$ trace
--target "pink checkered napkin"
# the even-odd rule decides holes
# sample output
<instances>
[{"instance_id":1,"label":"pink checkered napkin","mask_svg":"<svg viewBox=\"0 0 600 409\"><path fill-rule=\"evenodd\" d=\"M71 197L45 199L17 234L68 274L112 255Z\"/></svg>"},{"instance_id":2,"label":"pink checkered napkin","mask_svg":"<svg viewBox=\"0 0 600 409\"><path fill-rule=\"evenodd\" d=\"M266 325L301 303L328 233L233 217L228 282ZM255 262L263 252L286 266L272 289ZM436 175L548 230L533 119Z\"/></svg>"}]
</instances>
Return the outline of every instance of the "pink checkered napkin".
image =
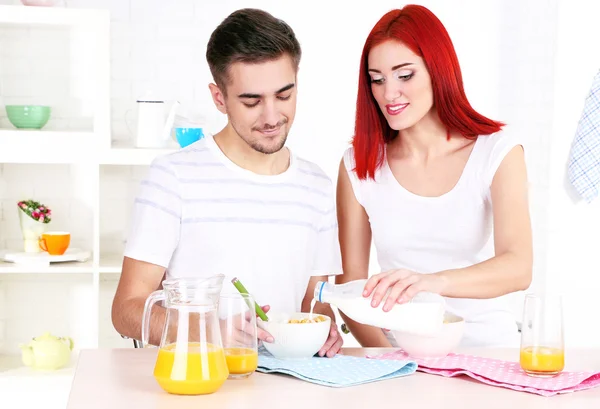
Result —
<instances>
[{"instance_id":1,"label":"pink checkered napkin","mask_svg":"<svg viewBox=\"0 0 600 409\"><path fill-rule=\"evenodd\" d=\"M366 357L374 359L405 360L410 359L418 364L417 370L422 372L449 377L461 375L466 375L479 381L490 385L528 392L544 396L550 396L593 388L600 385L600 372L564 372L554 377L548 378L530 377L520 367L519 363L462 354L451 354L442 358L412 359L402 349L391 353Z\"/></svg>"}]
</instances>

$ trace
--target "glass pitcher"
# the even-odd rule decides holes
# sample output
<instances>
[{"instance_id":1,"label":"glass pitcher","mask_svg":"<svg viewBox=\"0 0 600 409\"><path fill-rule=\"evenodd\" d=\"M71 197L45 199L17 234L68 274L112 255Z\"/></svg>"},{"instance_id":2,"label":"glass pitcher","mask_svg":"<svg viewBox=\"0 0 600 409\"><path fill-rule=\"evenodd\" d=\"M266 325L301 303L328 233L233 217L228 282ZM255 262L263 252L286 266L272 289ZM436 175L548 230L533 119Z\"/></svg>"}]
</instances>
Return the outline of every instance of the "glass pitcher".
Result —
<instances>
[{"instance_id":1,"label":"glass pitcher","mask_svg":"<svg viewBox=\"0 0 600 409\"><path fill-rule=\"evenodd\" d=\"M146 300L142 325L142 342L144 346L148 345L150 337L151 306L162 300L166 311L166 315L154 371L154 376L160 386L168 393L183 395L194 395L209 394L218 390L229 376L219 325L218 306L224 275L218 275L203 279L168 279L163 282L163 290L153 292Z\"/></svg>"}]
</instances>

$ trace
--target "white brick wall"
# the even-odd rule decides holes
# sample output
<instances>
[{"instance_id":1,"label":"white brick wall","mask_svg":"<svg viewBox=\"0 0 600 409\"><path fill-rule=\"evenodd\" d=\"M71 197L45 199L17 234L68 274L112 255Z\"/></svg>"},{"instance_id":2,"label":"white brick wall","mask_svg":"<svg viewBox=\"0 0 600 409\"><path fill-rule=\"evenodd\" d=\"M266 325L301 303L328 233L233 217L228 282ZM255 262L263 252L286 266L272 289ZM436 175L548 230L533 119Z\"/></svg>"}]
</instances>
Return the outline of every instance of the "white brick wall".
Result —
<instances>
[{"instance_id":1,"label":"white brick wall","mask_svg":"<svg viewBox=\"0 0 600 409\"><path fill-rule=\"evenodd\" d=\"M2 104L10 105L15 104L49 105L52 109L50 120L44 128L46 130L79 130L88 131L92 129L92 116L85 109L87 101L79 95L80 81L85 81L85 68L79 66L78 59L74 58L70 34L68 28L36 28L4 27L0 28L0 95ZM3 108L0 112L0 128L13 128L6 116L6 112Z\"/></svg>"},{"instance_id":2,"label":"white brick wall","mask_svg":"<svg viewBox=\"0 0 600 409\"><path fill-rule=\"evenodd\" d=\"M91 274L87 275L34 274L26 275L2 275L0 282L0 354L16 355L21 354L17 346L21 343L26 343L33 337L38 336L48 331L57 336L71 336L75 342L76 349L95 347L96 343L100 348L115 347L132 347L132 340L123 340L113 327L111 319L111 307L119 276L108 274L101 277L98 297L95 295ZM96 321L93 317L96 302L98 302L99 340L91 335L96 333Z\"/></svg>"},{"instance_id":3,"label":"white brick wall","mask_svg":"<svg viewBox=\"0 0 600 409\"><path fill-rule=\"evenodd\" d=\"M473 105L487 115L506 122L526 140L535 256L534 289L545 288L547 276L552 277L555 288L566 288L572 298L591 299L599 292L594 234L599 227L593 208L575 207L565 196L562 179L568 147L577 118L577 113L563 114L566 107L579 105L598 62L586 55L570 55L563 51L587 38L596 38L593 21L578 23L581 16L590 19L598 14L593 2L577 1L576 15L559 20L558 5L568 5L567 0L528 1L429 0L420 2L435 11L447 27L455 43L463 71L466 89ZM357 63L364 40L372 24L386 11L400 5L393 1L382 1L356 8L340 1L321 2L321 13L315 14L300 4L270 0L205 2L198 0L68 0L69 7L109 8L111 12L111 105L113 140L130 144L135 126L135 99L148 89L154 90L159 98L180 100L184 105L198 109L206 117L208 130L214 131L224 124L224 117L214 109L207 88L210 78L205 59L206 42L211 31L229 12L241 7L261 7L283 18L291 24L301 41L304 53L300 75L298 113L289 144L302 155L317 162L335 179L340 156L352 133L354 96L346 90L355 87ZM61 75L60 55L65 50L48 48L41 50L37 31L0 30L0 103L30 101L31 95L57 97L48 83L28 82L24 77L43 65L26 63L22 57L22 41L35 42L34 48L52 57L43 67L56 77ZM121 252L137 182L144 174L145 167L103 167L101 171L101 249L108 252ZM22 182L38 170L60 173L54 177L68 179L65 168L35 167L33 171L13 165L0 165L0 246L17 241L14 222L6 222L16 196L41 192L61 210L69 206L57 198L70 197L61 191L48 191L46 187ZM68 126L74 103L60 99L53 102L57 105L56 126ZM345 40L336 42L334 53L323 41L325 27L332 24ZM572 312L570 320L576 323L577 343L600 343L599 335L588 341L584 324ZM577 62L578 90L569 94L574 68L556 58ZM111 285L102 283L101 311L109 304ZM357 19L330 19L340 8L356 13ZM567 39L561 53L557 53L556 41ZM568 281L574 267L577 271L575 283ZM0 4L18 4L19 0L0 0ZM0 127L7 125L0 109ZM520 304L518 300L515 308L518 317ZM64 35L59 31L51 35Z\"/></svg>"},{"instance_id":4,"label":"white brick wall","mask_svg":"<svg viewBox=\"0 0 600 409\"><path fill-rule=\"evenodd\" d=\"M3 249L22 250L22 237L19 224L18 213L16 205L19 200L28 199L34 199L45 204L53 211L52 220L47 226L48 231L53 230L69 231L71 235L71 247L90 250L92 246L92 209L81 204L82 200L79 189L73 187L71 169L68 165L39 165L3 164L0 173L1 178L0 183L0 201L2 209L0 216L0 243Z\"/></svg>"},{"instance_id":5,"label":"white brick wall","mask_svg":"<svg viewBox=\"0 0 600 409\"><path fill-rule=\"evenodd\" d=\"M57 274L48 275L40 274L32 274L24 275L13 274L1 276L0 284L0 354L18 355L21 351L17 348L19 343L26 343L33 337L38 336L48 331L57 336L70 336L74 339L77 349L93 347L96 341L89 335L94 333L95 321L90 319L96 298L93 294L92 275L69 276Z\"/></svg>"},{"instance_id":6,"label":"white brick wall","mask_svg":"<svg viewBox=\"0 0 600 409\"><path fill-rule=\"evenodd\" d=\"M20 354L17 345L45 332L49 331L58 336L72 336L78 347L95 347L94 333L95 321L89 318L95 311L96 296L93 290L92 275L32 274L1 274L0 279L0 354ZM33 198L47 205L53 212L53 219L48 226L48 230L65 230L72 233L71 247L77 248L92 249L92 213L90 208L81 205L80 190L72 182L73 174L79 170L66 165L27 165L1 164L0 169L0 245L2 249L22 251L22 240L16 204L19 200Z\"/></svg>"},{"instance_id":7,"label":"white brick wall","mask_svg":"<svg viewBox=\"0 0 600 409\"><path fill-rule=\"evenodd\" d=\"M119 254L123 252L129 229L133 206L133 202L138 190L140 181L144 178L147 171L147 166L102 166L100 174L100 209L101 213L100 238L101 253Z\"/></svg>"}]
</instances>

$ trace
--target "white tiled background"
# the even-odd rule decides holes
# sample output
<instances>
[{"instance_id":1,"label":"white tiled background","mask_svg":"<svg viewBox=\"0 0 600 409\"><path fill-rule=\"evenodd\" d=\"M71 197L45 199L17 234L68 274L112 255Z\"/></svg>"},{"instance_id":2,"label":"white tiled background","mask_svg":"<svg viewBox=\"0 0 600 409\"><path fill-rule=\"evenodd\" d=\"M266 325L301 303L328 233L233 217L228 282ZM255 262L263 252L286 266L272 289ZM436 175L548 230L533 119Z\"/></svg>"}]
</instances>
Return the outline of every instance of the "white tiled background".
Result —
<instances>
[{"instance_id":1,"label":"white tiled background","mask_svg":"<svg viewBox=\"0 0 600 409\"><path fill-rule=\"evenodd\" d=\"M430 7L445 24L454 42L461 63L466 90L472 105L486 115L505 122L525 139L530 181L535 253L534 289L559 289L564 293L568 341L573 345L600 345L600 326L590 324L600 286L598 275L597 234L600 228L598 205L573 204L562 182L568 151L591 79L600 66L594 16L600 15L600 3L581 0L492 0L483 2L476 0L426 0L419 3ZM111 104L113 140L123 144L130 143L135 116L135 100L148 90L159 98L180 100L186 108L196 110L204 116L208 131L217 131L225 120L212 106L207 88L210 79L205 60L205 45L211 30L229 13L239 7L261 7L286 20L294 29L302 44L304 53L299 76L299 106L289 143L298 153L319 163L334 180L340 156L352 133L357 67L363 42L371 27L384 12L402 5L390 0L363 4L338 1L319 2L318 13L313 12L313 5L300 2L229 0L214 2L199 0L68 0L68 7L111 9ZM136 183L143 174L143 167L103 167L101 171L101 245L104 251L121 251ZM8 223L8 210L21 189L37 189L29 169L4 165L0 186L0 244L15 233L4 225ZM0 73L11 78L8 90L27 82L28 68L10 58L16 39L14 33L3 35L1 42L14 44L5 60L9 71ZM110 283L101 284L100 315L105 318L113 289ZM76 107L70 101L55 101L62 112L59 119L68 121ZM58 179L67 180L68 168L32 167L42 173L59 172ZM59 98L58 93L47 91L48 83L25 85L53 98ZM48 200L56 201L70 195L59 187L52 191ZM3 303L0 290L0 308L20 308L20 304ZM13 338L27 338L33 330L25 329ZM0 0L0 4L19 4L18 0ZM5 103L15 96L0 94ZM34 288L26 300L37 299ZM45 49L53 57L61 50Z\"/></svg>"},{"instance_id":2,"label":"white tiled background","mask_svg":"<svg viewBox=\"0 0 600 409\"><path fill-rule=\"evenodd\" d=\"M90 249L92 245L92 219L93 215L89 209L81 205L81 199L78 195L79 191L75 186L72 176L78 171L77 167L65 165L0 164L0 249L22 250L22 237L18 217L17 202L24 199L33 198L49 207L52 211L51 229L68 231L72 233L71 247Z\"/></svg>"},{"instance_id":3,"label":"white tiled background","mask_svg":"<svg viewBox=\"0 0 600 409\"><path fill-rule=\"evenodd\" d=\"M70 29L61 27L28 28L20 26L1 26L0 31L0 96L3 105L19 104L50 105L52 109L51 119L43 129L48 130L69 130L90 131L92 127L92 101L86 94L86 90L89 86L90 71L78 54L85 52L89 53L92 45L86 40L78 41L71 34ZM0 113L0 127L5 128L12 128L3 109Z\"/></svg>"},{"instance_id":4,"label":"white tiled background","mask_svg":"<svg viewBox=\"0 0 600 409\"><path fill-rule=\"evenodd\" d=\"M89 306L97 297L93 294L92 275L54 275L32 274L26 276L4 275L0 283L0 315L0 353L18 354L19 350L14 349L21 343L27 344L32 337L40 335L46 331L50 331L56 336L71 336L76 343L75 347L79 348L83 345L89 345L96 340L91 339L95 333L96 322L85 315L91 310Z\"/></svg>"},{"instance_id":5,"label":"white tiled background","mask_svg":"<svg viewBox=\"0 0 600 409\"><path fill-rule=\"evenodd\" d=\"M114 166L102 166L100 172L100 209L101 213L100 218L101 222L100 231L100 246L102 254L117 254L122 253L129 229L129 222L135 196L138 190L139 183L143 178L146 172L146 166Z\"/></svg>"}]
</instances>

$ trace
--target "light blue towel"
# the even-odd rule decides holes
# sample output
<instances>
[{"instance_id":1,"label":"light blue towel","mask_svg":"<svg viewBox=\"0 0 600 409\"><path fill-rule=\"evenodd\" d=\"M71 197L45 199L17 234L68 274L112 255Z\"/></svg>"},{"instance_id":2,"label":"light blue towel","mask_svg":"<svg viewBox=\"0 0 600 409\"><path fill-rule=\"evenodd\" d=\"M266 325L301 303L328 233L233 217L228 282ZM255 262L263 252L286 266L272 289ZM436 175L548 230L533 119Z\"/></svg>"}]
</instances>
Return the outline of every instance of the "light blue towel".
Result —
<instances>
[{"instance_id":1,"label":"light blue towel","mask_svg":"<svg viewBox=\"0 0 600 409\"><path fill-rule=\"evenodd\" d=\"M257 371L265 373L280 373L290 375L309 382L330 387L345 387L410 375L416 371L418 365L412 361L380 360L340 355L330 358L315 357L303 359L292 359L288 360L275 358L268 352L262 348L259 351L259 361Z\"/></svg>"}]
</instances>

